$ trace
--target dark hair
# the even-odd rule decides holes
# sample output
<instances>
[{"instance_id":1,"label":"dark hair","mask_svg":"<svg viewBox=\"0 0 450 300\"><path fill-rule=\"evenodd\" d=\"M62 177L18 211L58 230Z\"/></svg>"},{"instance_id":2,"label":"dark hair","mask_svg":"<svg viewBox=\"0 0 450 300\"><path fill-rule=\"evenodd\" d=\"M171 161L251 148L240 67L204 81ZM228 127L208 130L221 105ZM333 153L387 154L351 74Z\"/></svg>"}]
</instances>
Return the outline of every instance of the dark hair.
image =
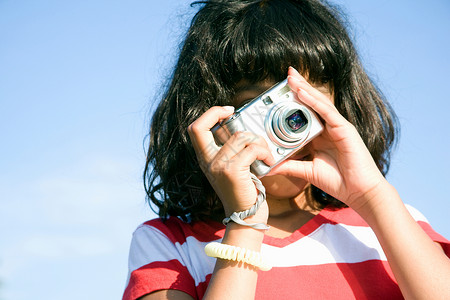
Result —
<instances>
[{"instance_id":1,"label":"dark hair","mask_svg":"<svg viewBox=\"0 0 450 300\"><path fill-rule=\"evenodd\" d=\"M364 70L342 20L342 16L337 9L324 1L310 0L213 0L195 2L202 6L193 19L182 48L168 88L157 108L152 119L144 178L148 200L157 206L159 215L164 218L170 215L193 219L211 218L215 214L223 214L221 203L199 166L187 132L188 126L213 105L231 105L236 84L244 79L252 83L267 79L279 81L285 78L289 66L293 66L315 83L328 84L334 95L336 107L357 129L382 173L386 174L389 166L390 150L395 141L396 131L396 117L380 92L375 86ZM321 206L330 205L341 208L344 204L313 187L311 191L314 200Z\"/></svg>"}]
</instances>

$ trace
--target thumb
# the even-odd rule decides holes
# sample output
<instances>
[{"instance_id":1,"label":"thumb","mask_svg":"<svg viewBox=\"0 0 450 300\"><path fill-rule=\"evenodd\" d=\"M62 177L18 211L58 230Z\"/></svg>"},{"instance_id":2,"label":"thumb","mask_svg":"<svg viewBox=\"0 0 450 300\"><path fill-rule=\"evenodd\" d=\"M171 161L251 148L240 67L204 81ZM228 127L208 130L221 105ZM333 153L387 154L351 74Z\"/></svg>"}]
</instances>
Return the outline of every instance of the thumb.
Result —
<instances>
[{"instance_id":1,"label":"thumb","mask_svg":"<svg viewBox=\"0 0 450 300\"><path fill-rule=\"evenodd\" d=\"M289 159L271 169L271 171L266 175L282 175L295 177L303 179L309 182L313 177L313 162L309 161L289 160Z\"/></svg>"}]
</instances>

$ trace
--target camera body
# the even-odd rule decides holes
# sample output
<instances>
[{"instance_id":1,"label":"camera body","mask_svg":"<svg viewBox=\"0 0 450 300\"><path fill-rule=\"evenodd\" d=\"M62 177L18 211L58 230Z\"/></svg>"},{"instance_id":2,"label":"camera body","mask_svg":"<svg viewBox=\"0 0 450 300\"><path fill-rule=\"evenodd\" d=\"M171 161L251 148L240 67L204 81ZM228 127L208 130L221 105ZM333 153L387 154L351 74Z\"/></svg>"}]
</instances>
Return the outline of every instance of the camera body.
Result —
<instances>
[{"instance_id":1,"label":"camera body","mask_svg":"<svg viewBox=\"0 0 450 300\"><path fill-rule=\"evenodd\" d=\"M235 132L242 131L248 131L260 136L265 139L276 162L271 168L263 162L257 160L251 164L251 170L256 176L261 177L265 175L275 166L299 150L323 131L323 127L314 111L299 102L287 83L287 80L284 80L236 110L234 114L216 125L211 130L216 142L220 146L224 144Z\"/></svg>"}]
</instances>

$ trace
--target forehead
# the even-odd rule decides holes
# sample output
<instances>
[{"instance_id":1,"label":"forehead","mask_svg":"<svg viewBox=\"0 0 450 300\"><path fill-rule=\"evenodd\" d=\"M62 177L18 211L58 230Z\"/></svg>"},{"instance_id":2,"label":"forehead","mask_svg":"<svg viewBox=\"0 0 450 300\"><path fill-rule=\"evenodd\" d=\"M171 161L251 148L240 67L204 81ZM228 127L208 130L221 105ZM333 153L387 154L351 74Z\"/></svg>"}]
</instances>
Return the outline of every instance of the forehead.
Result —
<instances>
[{"instance_id":1,"label":"forehead","mask_svg":"<svg viewBox=\"0 0 450 300\"><path fill-rule=\"evenodd\" d=\"M269 88L277 83L275 80L267 78L267 79L262 80L254 82L250 81L251 80L244 79L240 80L234 87L236 92L239 92L243 90L256 89L264 88L265 87Z\"/></svg>"},{"instance_id":2,"label":"forehead","mask_svg":"<svg viewBox=\"0 0 450 300\"><path fill-rule=\"evenodd\" d=\"M269 79L253 83L246 80L242 80L235 86L234 95L232 99L232 103L235 107L239 107L247 102L263 93L277 83L276 81ZM315 84L311 83L311 85L322 93L334 103L333 95L328 85L329 84Z\"/></svg>"},{"instance_id":3,"label":"forehead","mask_svg":"<svg viewBox=\"0 0 450 300\"><path fill-rule=\"evenodd\" d=\"M267 90L271 87L277 83L271 79L267 79L259 82L252 83L246 80L242 80L236 84L235 89L234 88L235 93L233 99L233 105L237 106L241 106L244 101L254 98Z\"/></svg>"}]
</instances>

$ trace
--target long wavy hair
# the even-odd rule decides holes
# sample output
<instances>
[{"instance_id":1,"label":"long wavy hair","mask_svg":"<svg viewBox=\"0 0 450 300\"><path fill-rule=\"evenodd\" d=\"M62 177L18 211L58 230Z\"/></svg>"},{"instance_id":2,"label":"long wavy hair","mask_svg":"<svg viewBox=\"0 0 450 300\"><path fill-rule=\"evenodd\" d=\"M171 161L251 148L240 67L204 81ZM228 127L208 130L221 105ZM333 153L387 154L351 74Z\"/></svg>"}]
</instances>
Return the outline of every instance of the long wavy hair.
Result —
<instances>
[{"instance_id":1,"label":"long wavy hair","mask_svg":"<svg viewBox=\"0 0 450 300\"><path fill-rule=\"evenodd\" d=\"M365 72L347 31L343 16L337 8L324 1L312 0L211 0L195 2L200 8L194 17L183 44L173 73L161 100L152 117L147 157L144 175L145 188L149 202L153 203L160 217L178 216L186 220L193 220L222 217L223 211L220 201L199 166L187 132L188 126L213 105L231 105L237 83L243 80L254 83L267 79L279 81L287 77L288 66L293 66L315 83L327 84L333 92L336 106L340 113L356 127L382 173L387 174L391 149L396 140L397 126L396 116L382 94ZM312 186L311 195L318 206L331 205L338 208L345 205Z\"/></svg>"}]
</instances>

